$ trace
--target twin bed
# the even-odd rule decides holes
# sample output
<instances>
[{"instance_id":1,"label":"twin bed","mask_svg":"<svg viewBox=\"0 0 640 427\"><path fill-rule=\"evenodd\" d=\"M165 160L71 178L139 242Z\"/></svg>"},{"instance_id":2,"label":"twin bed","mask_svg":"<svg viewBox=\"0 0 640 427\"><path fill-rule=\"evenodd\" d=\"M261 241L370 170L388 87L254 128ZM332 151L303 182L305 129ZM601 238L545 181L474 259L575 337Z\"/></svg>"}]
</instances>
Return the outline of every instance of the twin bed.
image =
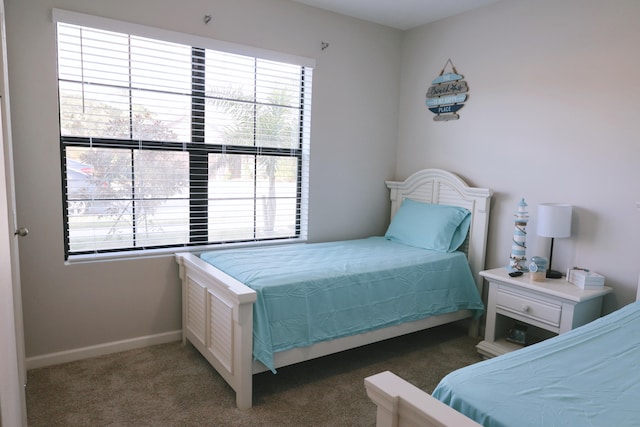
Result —
<instances>
[{"instance_id":1,"label":"twin bed","mask_svg":"<svg viewBox=\"0 0 640 427\"><path fill-rule=\"evenodd\" d=\"M365 384L368 395L377 406L377 427L424 426L442 426L468 427L482 425L486 427L531 426L625 426L640 425L640 409L637 404L640 390L640 287L635 302L590 323L558 336L520 350L462 368L445 376L430 395L388 371L366 378Z\"/></svg>"},{"instance_id":2,"label":"twin bed","mask_svg":"<svg viewBox=\"0 0 640 427\"><path fill-rule=\"evenodd\" d=\"M385 235L351 241L220 250L201 254L176 253L183 289L183 340L191 342L236 392L236 404L241 410L252 407L252 375L281 367L401 335L468 318L472 319L470 333L477 334L477 319L482 313L482 279L478 274L484 266L491 193L488 189L470 187L461 178L447 171L427 169L415 173L402 182L386 181L391 200L391 223Z\"/></svg>"}]
</instances>

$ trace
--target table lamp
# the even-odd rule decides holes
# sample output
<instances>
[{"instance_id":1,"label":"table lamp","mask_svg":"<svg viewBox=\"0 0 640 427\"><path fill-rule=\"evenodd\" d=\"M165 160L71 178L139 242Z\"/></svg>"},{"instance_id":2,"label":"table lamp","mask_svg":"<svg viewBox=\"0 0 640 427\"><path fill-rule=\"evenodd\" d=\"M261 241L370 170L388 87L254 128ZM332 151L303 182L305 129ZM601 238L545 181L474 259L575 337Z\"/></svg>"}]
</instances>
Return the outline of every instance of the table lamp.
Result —
<instances>
[{"instance_id":1,"label":"table lamp","mask_svg":"<svg viewBox=\"0 0 640 427\"><path fill-rule=\"evenodd\" d=\"M562 273L552 269L552 261L554 242L554 238L565 238L570 236L571 232L572 206L567 204L549 203L543 203L538 206L537 231L538 235L544 237L550 237L551 241L549 261L549 268L546 274L546 278L562 278Z\"/></svg>"}]
</instances>

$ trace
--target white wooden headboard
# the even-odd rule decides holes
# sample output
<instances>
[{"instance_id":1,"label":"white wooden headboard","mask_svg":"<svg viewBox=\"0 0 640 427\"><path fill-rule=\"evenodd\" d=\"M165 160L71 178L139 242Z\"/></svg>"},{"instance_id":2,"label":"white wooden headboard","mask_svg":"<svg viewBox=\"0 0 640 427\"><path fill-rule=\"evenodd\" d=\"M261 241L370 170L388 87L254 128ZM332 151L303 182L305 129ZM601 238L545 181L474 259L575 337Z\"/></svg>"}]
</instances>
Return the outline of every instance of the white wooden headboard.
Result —
<instances>
[{"instance_id":1,"label":"white wooden headboard","mask_svg":"<svg viewBox=\"0 0 640 427\"><path fill-rule=\"evenodd\" d=\"M413 174L404 181L386 181L386 185L390 189L391 209L391 219L395 215L402 202L406 198L429 203L457 206L465 208L471 212L472 216L468 239L467 257L479 291L482 295L483 279L478 273L484 269L490 207L490 199L493 193L491 189L470 187L458 176L450 172L438 169L424 169Z\"/></svg>"}]
</instances>

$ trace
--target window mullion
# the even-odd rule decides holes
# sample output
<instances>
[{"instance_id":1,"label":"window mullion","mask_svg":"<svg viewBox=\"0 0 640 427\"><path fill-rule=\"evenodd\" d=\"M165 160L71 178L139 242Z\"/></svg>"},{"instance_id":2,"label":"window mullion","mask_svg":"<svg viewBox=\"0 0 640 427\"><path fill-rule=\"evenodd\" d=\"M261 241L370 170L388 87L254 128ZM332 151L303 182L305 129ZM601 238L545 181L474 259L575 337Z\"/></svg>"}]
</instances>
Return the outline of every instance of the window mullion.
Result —
<instances>
[{"instance_id":1,"label":"window mullion","mask_svg":"<svg viewBox=\"0 0 640 427\"><path fill-rule=\"evenodd\" d=\"M296 186L298 195L301 195L303 190L302 184L303 166L303 158L302 160L303 153L305 121L305 96L306 92L305 83L305 68L301 66L300 73L300 84L301 88L300 93L300 100L299 107L300 111L299 116L298 146L297 148L299 153L297 169L298 178ZM302 196L298 196L296 204L296 221L295 232L299 237L301 230Z\"/></svg>"},{"instance_id":2,"label":"window mullion","mask_svg":"<svg viewBox=\"0 0 640 427\"><path fill-rule=\"evenodd\" d=\"M204 150L193 150L190 154L190 162L189 166L190 174L190 242L208 242L208 153ZM204 145L205 97L205 49L192 48L192 102L191 139L193 143Z\"/></svg>"},{"instance_id":3,"label":"window mullion","mask_svg":"<svg viewBox=\"0 0 640 427\"><path fill-rule=\"evenodd\" d=\"M134 149L130 149L130 165L131 187L131 202L132 224L132 234L133 246L137 247L137 232L138 218L136 210L136 182L135 159ZM128 62L128 84L129 130L129 137L132 141L134 138L134 114L132 70L133 63L132 58L131 36L127 36ZM138 137L143 138L140 134Z\"/></svg>"},{"instance_id":4,"label":"window mullion","mask_svg":"<svg viewBox=\"0 0 640 427\"><path fill-rule=\"evenodd\" d=\"M257 126L258 120L257 115L258 101L257 92L258 84L257 77L258 75L257 58L252 62L254 63L253 78L253 145L256 150L256 154L254 154L254 158L253 197L253 237L256 238L258 233L257 224L258 219L257 216L257 207L258 198L257 189L259 161L259 150L257 136Z\"/></svg>"}]
</instances>

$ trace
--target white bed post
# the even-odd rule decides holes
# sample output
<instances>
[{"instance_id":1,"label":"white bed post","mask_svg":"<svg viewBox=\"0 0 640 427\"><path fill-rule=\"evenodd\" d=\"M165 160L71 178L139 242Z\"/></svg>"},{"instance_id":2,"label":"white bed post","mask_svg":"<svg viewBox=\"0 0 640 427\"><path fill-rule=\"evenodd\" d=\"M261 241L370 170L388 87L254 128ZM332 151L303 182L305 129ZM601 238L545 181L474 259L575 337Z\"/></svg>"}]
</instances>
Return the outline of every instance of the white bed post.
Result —
<instances>
[{"instance_id":1,"label":"white bed post","mask_svg":"<svg viewBox=\"0 0 640 427\"><path fill-rule=\"evenodd\" d=\"M474 199L472 213L472 221L469 232L470 237L467 254L472 273L476 281L476 285L482 299L483 296L484 278L479 274L485 267L486 247L488 230L490 207L490 197L493 191L486 189L474 189ZM469 330L469 335L475 337L480 335L480 323L479 319L472 319Z\"/></svg>"},{"instance_id":2,"label":"white bed post","mask_svg":"<svg viewBox=\"0 0 640 427\"><path fill-rule=\"evenodd\" d=\"M248 409L252 407L253 355L253 301L249 304L240 304L234 314L234 321L235 325L239 330L235 341L234 356L237 365L237 369L234 375L237 379L236 389L236 404L239 409Z\"/></svg>"},{"instance_id":3,"label":"white bed post","mask_svg":"<svg viewBox=\"0 0 640 427\"><path fill-rule=\"evenodd\" d=\"M399 409L399 396L392 396L384 392L382 388L384 383L384 378L379 378L379 374L376 376L365 378L365 385L367 394L371 400L375 403L377 408L376 413L376 427L398 427Z\"/></svg>"},{"instance_id":4,"label":"white bed post","mask_svg":"<svg viewBox=\"0 0 640 427\"><path fill-rule=\"evenodd\" d=\"M478 423L470 419L389 371L381 373L365 378L365 385L368 397L377 405L377 412L376 427L444 427L448 426L455 427L481 427Z\"/></svg>"}]
</instances>

